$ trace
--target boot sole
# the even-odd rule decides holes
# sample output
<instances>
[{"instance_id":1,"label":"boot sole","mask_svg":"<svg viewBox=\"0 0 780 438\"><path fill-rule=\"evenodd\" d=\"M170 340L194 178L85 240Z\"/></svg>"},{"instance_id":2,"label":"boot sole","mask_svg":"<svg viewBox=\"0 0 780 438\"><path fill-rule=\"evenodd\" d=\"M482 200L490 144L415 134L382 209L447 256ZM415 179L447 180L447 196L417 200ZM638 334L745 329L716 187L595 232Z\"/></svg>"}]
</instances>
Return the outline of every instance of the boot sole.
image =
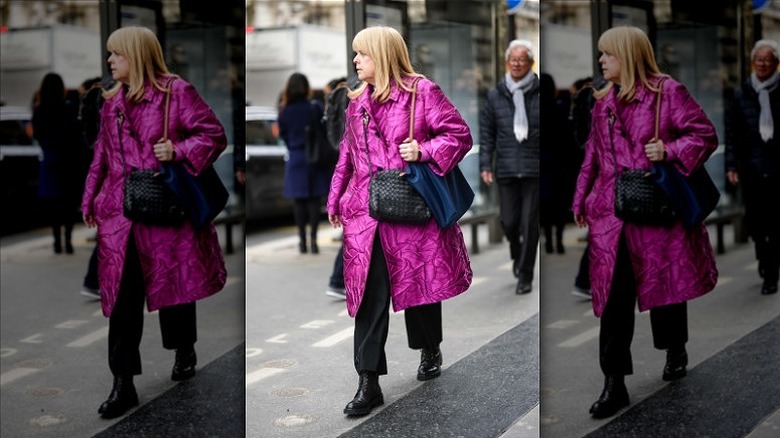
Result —
<instances>
[{"instance_id":1,"label":"boot sole","mask_svg":"<svg viewBox=\"0 0 780 438\"><path fill-rule=\"evenodd\" d=\"M616 414L622 409L630 405L629 399L618 403L615 406L608 409L604 409L600 410L591 408L590 412L593 419L601 419L610 417Z\"/></svg>"},{"instance_id":2,"label":"boot sole","mask_svg":"<svg viewBox=\"0 0 780 438\"><path fill-rule=\"evenodd\" d=\"M119 417L125 414L129 410L139 405L139 402L137 398L126 405L119 408L113 409L109 409L102 411L99 408L99 413L102 418L107 419L111 419Z\"/></svg>"},{"instance_id":3,"label":"boot sole","mask_svg":"<svg viewBox=\"0 0 780 438\"><path fill-rule=\"evenodd\" d=\"M434 379L440 376L441 374L441 370L440 370L434 374L417 374L417 380L420 381L426 381Z\"/></svg>"},{"instance_id":4,"label":"boot sole","mask_svg":"<svg viewBox=\"0 0 780 438\"><path fill-rule=\"evenodd\" d=\"M349 416L361 416L369 414L374 408L380 406L384 404L383 395L381 395L376 398L372 400L367 406L360 408L355 408L351 409L345 408L343 412Z\"/></svg>"}]
</instances>

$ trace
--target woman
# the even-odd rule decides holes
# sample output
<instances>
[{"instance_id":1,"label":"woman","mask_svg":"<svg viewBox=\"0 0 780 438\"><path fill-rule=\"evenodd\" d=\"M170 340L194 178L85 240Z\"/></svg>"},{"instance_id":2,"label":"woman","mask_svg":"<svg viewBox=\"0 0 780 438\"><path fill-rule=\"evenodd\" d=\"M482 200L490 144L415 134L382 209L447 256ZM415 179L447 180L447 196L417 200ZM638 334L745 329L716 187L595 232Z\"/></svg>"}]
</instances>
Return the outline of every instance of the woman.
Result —
<instances>
[{"instance_id":1,"label":"woman","mask_svg":"<svg viewBox=\"0 0 780 438\"><path fill-rule=\"evenodd\" d=\"M177 161L197 175L214 162L227 145L222 125L191 84L169 73L164 61L161 47L153 32L143 27L125 27L112 32L107 42L111 73L117 84L106 92L101 114L101 124L82 202L83 218L88 227L98 227L99 273L102 311L109 319L109 365L114 378L113 388L107 400L100 406L99 413L105 418L115 418L139 403L132 377L141 373L140 344L143 326L143 307L145 299L149 312L158 310L164 349L176 350L171 379L182 380L194 376L197 358L193 347L197 339L195 302L219 292L227 280L224 261L215 228L211 225L196 230L187 222L180 226L159 226L136 223L123 216L123 182L132 169L157 169L163 161ZM169 128L170 138L162 142L166 90L171 87Z\"/></svg>"},{"instance_id":2,"label":"woman","mask_svg":"<svg viewBox=\"0 0 780 438\"><path fill-rule=\"evenodd\" d=\"M55 73L48 73L43 78L38 95L38 104L34 107L32 120L34 136L43 151L43 159L40 164L38 193L50 222L54 239L54 252L58 254L63 252L63 234L64 236L64 249L67 254L73 254L72 235L73 226L78 217L79 198L83 189L86 149L80 137L77 106L67 104L65 87L61 76Z\"/></svg>"},{"instance_id":3,"label":"woman","mask_svg":"<svg viewBox=\"0 0 780 438\"><path fill-rule=\"evenodd\" d=\"M325 170L307 162L306 153L306 145L312 122L322 118L322 108L309 100L310 89L307 77L300 73L293 73L288 80L282 98L282 108L278 120L281 138L285 141L289 151L289 159L285 162L284 196L294 200L294 217L299 233L299 253L308 253L306 225L309 224L310 247L313 254L318 254L317 235L321 212L322 197L328 193L328 174Z\"/></svg>"},{"instance_id":4,"label":"woman","mask_svg":"<svg viewBox=\"0 0 780 438\"><path fill-rule=\"evenodd\" d=\"M352 46L357 54L353 59L361 85L349 92L350 102L347 109L345 130L328 200L329 220L334 227L344 226L343 244L345 284L348 314L355 318L354 364L359 376L358 392L344 410L346 415L365 415L384 402L377 376L387 374L387 364L384 350L389 324L388 306L392 300L394 311L404 310L409 348L421 350L421 361L417 374L418 380L429 380L441 374L442 357L439 345L442 341L441 301L464 292L471 285L472 273L463 236L458 225L441 230L433 219L422 225L403 225L376 221L369 214L369 180L377 169L405 168L407 162L420 161L428 164L436 173L443 174L452 170L471 148L472 142L468 126L438 86L412 69L406 45L401 35L391 27L370 27L361 31L354 37ZM412 83L418 81L413 139L408 139Z\"/></svg>"},{"instance_id":5,"label":"woman","mask_svg":"<svg viewBox=\"0 0 780 438\"><path fill-rule=\"evenodd\" d=\"M630 349L634 326L634 307L638 301L640 311L649 310L655 349L667 350L663 380L673 380L686 376L687 356L685 345L688 339L686 302L712 290L716 285L717 271L708 233L703 224L687 231L680 222L668 227L625 223L614 215L616 169L651 168L651 161L669 161L685 176L702 165L717 147L715 129L700 107L692 98L683 85L659 71L649 39L640 29L632 27L616 27L605 32L599 39L600 63L607 85L595 93L592 130L585 148L585 158L577 181L573 207L575 221L580 227L589 226L591 281L594 314L601 318L600 339L600 365L605 377L604 391L589 411L596 418L609 417L630 403L623 376L633 373ZM660 121L660 140L654 140L656 98L660 87L662 94Z\"/></svg>"},{"instance_id":6,"label":"woman","mask_svg":"<svg viewBox=\"0 0 780 438\"><path fill-rule=\"evenodd\" d=\"M730 184L743 184L742 193L746 210L747 227L755 246L759 274L763 279L761 293L765 295L775 294L778 290L778 279L780 275L780 240L775 212L778 202L770 202L774 195L765 196L766 188L780 186L778 171L780 163L780 74L778 70L780 46L772 40L758 40L751 51L752 75L735 93L734 101L727 115L725 158L726 175Z\"/></svg>"}]
</instances>

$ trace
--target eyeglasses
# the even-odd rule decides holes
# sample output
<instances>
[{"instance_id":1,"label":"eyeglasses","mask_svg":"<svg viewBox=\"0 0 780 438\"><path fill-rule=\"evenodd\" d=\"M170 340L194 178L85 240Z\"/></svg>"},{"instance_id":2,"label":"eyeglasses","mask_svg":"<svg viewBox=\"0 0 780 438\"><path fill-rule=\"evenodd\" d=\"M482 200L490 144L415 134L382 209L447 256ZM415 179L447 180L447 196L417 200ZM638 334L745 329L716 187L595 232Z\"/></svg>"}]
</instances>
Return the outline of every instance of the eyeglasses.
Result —
<instances>
[{"instance_id":1,"label":"eyeglasses","mask_svg":"<svg viewBox=\"0 0 780 438\"><path fill-rule=\"evenodd\" d=\"M527 64L531 61L530 60L529 58L511 58L507 61L511 64L516 65L520 65Z\"/></svg>"},{"instance_id":2,"label":"eyeglasses","mask_svg":"<svg viewBox=\"0 0 780 438\"><path fill-rule=\"evenodd\" d=\"M775 63L779 61L773 58L756 58L753 63L759 64L770 65L773 63Z\"/></svg>"}]
</instances>

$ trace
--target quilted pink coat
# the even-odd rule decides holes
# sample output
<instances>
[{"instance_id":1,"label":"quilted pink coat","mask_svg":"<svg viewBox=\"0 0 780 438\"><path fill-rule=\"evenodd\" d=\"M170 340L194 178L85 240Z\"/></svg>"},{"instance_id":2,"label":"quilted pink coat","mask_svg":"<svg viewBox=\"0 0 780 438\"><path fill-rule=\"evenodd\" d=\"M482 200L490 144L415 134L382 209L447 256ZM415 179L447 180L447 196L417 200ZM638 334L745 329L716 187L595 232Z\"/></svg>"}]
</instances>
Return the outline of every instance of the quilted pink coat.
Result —
<instances>
[{"instance_id":1,"label":"quilted pink coat","mask_svg":"<svg viewBox=\"0 0 780 438\"><path fill-rule=\"evenodd\" d=\"M635 100L629 103L618 103L615 89L594 104L591 133L586 145L585 158L578 178L572 210L576 214L584 214L588 223L589 231L592 301L595 315L601 317L610 291L621 232L625 235L636 280L636 292L640 311L693 299L710 291L715 287L718 275L708 233L704 225L688 231L679 223L669 228L624 223L614 215L615 181L615 164L610 143L610 133L613 139L618 168L652 168L642 148L654 137L655 103L656 93L638 85ZM716 132L711 122L681 83L668 78L664 83L660 122L661 138L666 146L667 158L685 175L703 164L717 147ZM612 129L609 124L610 111L617 116Z\"/></svg>"},{"instance_id":2,"label":"quilted pink coat","mask_svg":"<svg viewBox=\"0 0 780 438\"><path fill-rule=\"evenodd\" d=\"M329 214L341 216L344 229L344 272L348 314L355 317L364 293L375 233L379 232L387 263L394 312L410 307L442 301L464 292L471 285L472 275L469 258L459 225L441 230L433 219L424 225L406 225L376 222L368 213L370 172L366 146L371 156L373 167L402 169L406 166L398 151L398 146L408 137L411 94L392 84L389 100L380 105L370 99L371 86L347 107L345 133L341 143L339 159L332 179L327 208ZM472 147L472 139L469 128L456 109L436 84L426 79L421 79L418 84L415 118L415 137L422 148L422 161L427 162L436 173L442 174L452 170ZM363 126L364 110L369 114L368 127ZM368 145L364 136L366 128Z\"/></svg>"},{"instance_id":3,"label":"quilted pink coat","mask_svg":"<svg viewBox=\"0 0 780 438\"><path fill-rule=\"evenodd\" d=\"M198 230L193 229L187 221L182 227L151 226L132 222L123 215L123 180L131 168L159 168L160 164L153 154L153 146L163 135L164 93L147 84L143 100L137 104L126 101L124 88L105 102L101 111L101 124L94 155L87 178L81 206L84 215L94 215L98 226L99 279L102 296L102 309L105 316L109 316L117 300L129 237L132 231L137 247L146 285L147 306L149 311L206 298L222 289L227 278L222 252L214 226L210 225ZM226 139L222 125L192 85L180 79L175 79L170 105L169 136L175 147L177 160L193 173L197 174L215 161L226 146ZM119 143L120 135L124 152L125 167Z\"/></svg>"}]
</instances>

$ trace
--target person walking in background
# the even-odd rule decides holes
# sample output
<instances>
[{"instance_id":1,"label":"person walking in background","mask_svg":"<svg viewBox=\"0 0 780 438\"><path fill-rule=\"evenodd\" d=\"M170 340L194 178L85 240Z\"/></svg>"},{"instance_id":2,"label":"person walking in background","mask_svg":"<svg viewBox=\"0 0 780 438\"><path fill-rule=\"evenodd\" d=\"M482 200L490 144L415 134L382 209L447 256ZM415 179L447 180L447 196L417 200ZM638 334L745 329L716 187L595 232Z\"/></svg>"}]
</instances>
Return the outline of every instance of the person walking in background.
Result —
<instances>
[{"instance_id":1,"label":"person walking in background","mask_svg":"<svg viewBox=\"0 0 780 438\"><path fill-rule=\"evenodd\" d=\"M775 294L778 290L778 278L780 274L780 234L775 213L777 202L770 202L778 196L771 188L780 187L780 85L780 74L778 70L780 45L772 40L758 40L751 51L751 63L753 71L749 79L736 90L726 118L725 165L728 182L733 185L741 184L748 232L754 242L759 274L763 281L761 293L765 295Z\"/></svg>"},{"instance_id":2,"label":"person walking in background","mask_svg":"<svg viewBox=\"0 0 780 438\"><path fill-rule=\"evenodd\" d=\"M100 123L100 112L103 102L102 92L104 92L100 76L83 81L81 88L81 92L79 112L79 119L82 132L82 138L89 152L89 163L91 163L94 153L94 143L98 134ZM97 245L95 245L88 263L88 268L84 278L80 294L89 298L99 301L101 297L100 293L98 274L98 256Z\"/></svg>"},{"instance_id":3,"label":"person walking in background","mask_svg":"<svg viewBox=\"0 0 780 438\"><path fill-rule=\"evenodd\" d=\"M581 166L585 147L589 135L592 118L591 113L595 102L594 93L596 89L601 88L606 84L601 75L594 78L588 77L576 80L572 86L572 97L569 117L573 132L574 141L579 148L577 169ZM588 235L584 237L586 245L581 256L571 295L587 300L591 299L589 255L589 248Z\"/></svg>"},{"instance_id":4,"label":"person walking in background","mask_svg":"<svg viewBox=\"0 0 780 438\"><path fill-rule=\"evenodd\" d=\"M416 161L429 165L438 174L449 172L460 162L473 145L469 127L438 85L413 70L405 41L398 31L390 27L370 27L357 32L351 46L357 54L353 60L361 85L349 93L350 101L346 115L346 125L327 203L329 220L334 227L344 227L344 269L348 314L355 318L354 349L354 365L359 377L358 390L343 412L348 415L365 415L385 401L377 377L388 373L385 349L389 324L388 309L392 301L394 312L403 310L409 347L421 351L421 359L416 378L423 381L435 378L441 374L442 358L440 347L443 338L441 301L456 296L469 288L473 277L470 262L462 233L458 224L441 230L434 219L418 226L377 221L369 215L369 180L378 169L401 169ZM409 117L415 83L417 91L413 139L409 138Z\"/></svg>"},{"instance_id":5,"label":"person walking in background","mask_svg":"<svg viewBox=\"0 0 780 438\"><path fill-rule=\"evenodd\" d=\"M64 238L64 249L67 254L73 254L72 231L78 216L79 198L83 190L86 149L80 137L78 118L78 106L67 103L64 83L60 75L52 72L45 75L38 92L38 103L34 107L32 116L33 134L43 152L43 158L40 163L39 182L37 194L43 204L45 213L49 220L54 240L53 246L55 254L63 253L63 236Z\"/></svg>"},{"instance_id":6,"label":"person walking in background","mask_svg":"<svg viewBox=\"0 0 780 438\"><path fill-rule=\"evenodd\" d=\"M513 273L518 279L516 294L525 294L531 292L539 235L539 178L540 154L539 79L532 70L534 63L534 53L530 42L523 40L512 40L505 53L506 75L488 93L484 108L480 118L480 148L479 155L481 178L485 184L490 185L496 180L499 188L501 225L510 245L510 254L513 261Z\"/></svg>"},{"instance_id":7,"label":"person walking in background","mask_svg":"<svg viewBox=\"0 0 780 438\"><path fill-rule=\"evenodd\" d=\"M654 347L667 352L662 377L665 381L685 377L688 358L685 346L688 340L687 301L710 292L716 285L718 274L708 232L703 223L688 230L679 221L668 227L624 222L615 215L615 186L620 169L651 168L651 162L668 161L686 175L704 164L718 144L714 126L683 85L659 71L649 39L643 31L634 27L621 26L606 30L598 40L599 60L607 86L594 93L597 99L592 114L593 122L576 188L573 204L574 220L581 227L589 226L592 302L595 315L600 318L599 362L605 378L602 394L589 410L594 418L610 417L630 402L623 377L633 373L630 348L633 335L636 302L641 312L649 310ZM654 139L656 98L662 91L659 139Z\"/></svg>"},{"instance_id":8,"label":"person walking in background","mask_svg":"<svg viewBox=\"0 0 780 438\"><path fill-rule=\"evenodd\" d=\"M91 228L97 226L101 301L103 313L109 318L108 340L109 366L115 380L111 392L98 411L104 419L118 417L139 403L132 377L141 373L140 345L144 322L144 300L149 312L159 310L163 348L176 351L171 380L178 381L194 377L197 358L194 347L197 340L196 302L223 290L227 274L218 236L212 223L196 230L187 220L180 226L150 225L130 220L123 213L123 184L131 169L158 169L162 162L176 161L196 175L214 163L227 144L224 129L215 115L191 84L169 73L163 58L162 49L154 33L147 28L130 26L113 31L107 41L111 74L118 83L104 94L105 102L101 110L101 128L98 135L81 205L85 224ZM170 92L169 139L163 140L166 92Z\"/></svg>"},{"instance_id":9,"label":"person walking in background","mask_svg":"<svg viewBox=\"0 0 780 438\"><path fill-rule=\"evenodd\" d=\"M575 180L579 169L578 150L572 139L568 113L569 104L567 100L562 103L557 99L557 89L553 77L543 72L540 76L540 103L541 113L545 115L540 120L542 131L548 133L544 147L540 148L540 225L544 232L544 240L545 252L549 254L553 253L564 254L563 234L566 224L571 218L570 208Z\"/></svg>"},{"instance_id":10,"label":"person walking in background","mask_svg":"<svg viewBox=\"0 0 780 438\"><path fill-rule=\"evenodd\" d=\"M307 162L305 149L308 131L313 120L319 120L322 116L322 109L320 105L309 100L310 89L307 77L300 73L293 73L288 79L282 96L281 109L278 119L280 134L289 151L289 158L285 163L284 196L294 200L294 216L299 234L299 253L307 253L310 247L312 254L318 254L317 234L321 213L322 197L327 193L329 173L324 169ZM309 227L310 246L307 246L307 223Z\"/></svg>"},{"instance_id":11,"label":"person walking in background","mask_svg":"<svg viewBox=\"0 0 780 438\"><path fill-rule=\"evenodd\" d=\"M338 150L344 133L346 109L350 100L347 95L349 89L346 77L331 80L326 86L325 116L327 131L327 137L330 144L334 149ZM346 300L344 281L343 239L335 258L332 271L326 291L326 295L339 299Z\"/></svg>"}]
</instances>

